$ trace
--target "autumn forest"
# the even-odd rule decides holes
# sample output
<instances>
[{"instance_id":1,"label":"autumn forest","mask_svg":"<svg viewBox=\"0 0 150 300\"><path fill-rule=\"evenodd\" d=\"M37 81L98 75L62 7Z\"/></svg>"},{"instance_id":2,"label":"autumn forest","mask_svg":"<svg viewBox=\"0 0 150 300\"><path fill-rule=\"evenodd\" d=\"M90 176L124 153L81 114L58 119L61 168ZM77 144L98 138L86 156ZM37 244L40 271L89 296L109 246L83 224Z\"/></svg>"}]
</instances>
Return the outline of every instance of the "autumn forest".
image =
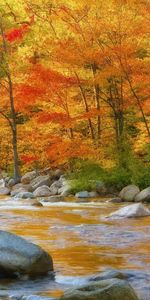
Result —
<instances>
[{"instance_id":1,"label":"autumn forest","mask_svg":"<svg viewBox=\"0 0 150 300\"><path fill-rule=\"evenodd\" d=\"M149 68L150 64L149 51L149 23L150 5L149 1L132 1L119 0L105 1L95 0L85 1L35 0L31 1L25 0L1 0L0 11L0 91L1 98L0 105L0 146L1 168L18 179L21 173L27 170L58 166L68 169L76 168L84 161L94 161L103 168L109 169L116 168L132 169L128 166L140 164L139 169L148 167L150 152L149 144L150 139ZM130 175L138 171L131 170Z\"/></svg>"}]
</instances>

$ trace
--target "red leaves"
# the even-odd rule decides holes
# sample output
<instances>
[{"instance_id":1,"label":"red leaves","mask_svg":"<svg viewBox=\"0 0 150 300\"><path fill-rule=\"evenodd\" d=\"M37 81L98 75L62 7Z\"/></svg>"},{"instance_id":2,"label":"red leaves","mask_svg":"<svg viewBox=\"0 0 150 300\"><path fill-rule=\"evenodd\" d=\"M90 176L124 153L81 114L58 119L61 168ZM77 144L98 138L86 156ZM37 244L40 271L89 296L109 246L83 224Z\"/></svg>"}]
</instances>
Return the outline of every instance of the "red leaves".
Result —
<instances>
[{"instance_id":1,"label":"red leaves","mask_svg":"<svg viewBox=\"0 0 150 300\"><path fill-rule=\"evenodd\" d=\"M11 43L17 41L21 41L24 37L27 32L28 34L29 29L29 25L25 24L24 24L18 28L12 29L9 31L5 33L5 36L7 40Z\"/></svg>"},{"instance_id":2,"label":"red leaves","mask_svg":"<svg viewBox=\"0 0 150 300\"><path fill-rule=\"evenodd\" d=\"M40 123L44 123L51 122L63 124L70 122L71 120L67 114L59 112L54 112L50 113L44 112L45 113L41 113L38 119Z\"/></svg>"},{"instance_id":3,"label":"red leaves","mask_svg":"<svg viewBox=\"0 0 150 300\"><path fill-rule=\"evenodd\" d=\"M25 164L29 164L33 162L38 160L38 157L37 156L27 155L23 155L22 154L21 159Z\"/></svg>"}]
</instances>

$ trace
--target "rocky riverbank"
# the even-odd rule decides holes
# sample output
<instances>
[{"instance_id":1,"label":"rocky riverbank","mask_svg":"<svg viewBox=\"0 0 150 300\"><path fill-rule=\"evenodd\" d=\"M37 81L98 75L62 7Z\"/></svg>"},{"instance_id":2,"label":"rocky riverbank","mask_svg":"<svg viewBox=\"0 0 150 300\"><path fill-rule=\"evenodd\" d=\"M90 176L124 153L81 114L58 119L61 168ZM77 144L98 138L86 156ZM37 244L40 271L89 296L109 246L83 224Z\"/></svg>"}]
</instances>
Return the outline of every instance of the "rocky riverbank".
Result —
<instances>
[{"instance_id":1,"label":"rocky riverbank","mask_svg":"<svg viewBox=\"0 0 150 300\"><path fill-rule=\"evenodd\" d=\"M116 187L106 187L104 183L95 179L94 181L95 188L91 191L81 191L73 195L72 192L72 184L71 180L66 179L66 177L61 170L57 169L54 171L48 169L43 171L34 171L28 172L22 176L19 183L16 184L13 178L6 177L6 178L0 180L0 196L5 196L9 195L15 199L37 199L42 197L47 197L47 201L51 202L58 201L64 201L65 197L73 196L80 201L82 201L93 198L98 199L102 197L105 198L110 198L110 201L114 203L127 202L140 203L138 202L146 203L150 203L150 186L143 190L140 190L139 187L133 184L125 187L120 191L116 191ZM37 201L32 201L33 205L37 205Z\"/></svg>"}]
</instances>

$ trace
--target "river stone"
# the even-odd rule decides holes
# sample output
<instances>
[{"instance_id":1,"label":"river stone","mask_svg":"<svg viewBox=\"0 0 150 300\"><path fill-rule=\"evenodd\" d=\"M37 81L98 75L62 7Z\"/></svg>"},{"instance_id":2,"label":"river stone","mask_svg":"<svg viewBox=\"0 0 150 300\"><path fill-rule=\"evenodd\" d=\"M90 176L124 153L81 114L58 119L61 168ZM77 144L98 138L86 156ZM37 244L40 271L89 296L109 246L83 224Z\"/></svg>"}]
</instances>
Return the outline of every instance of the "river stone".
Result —
<instances>
[{"instance_id":1,"label":"river stone","mask_svg":"<svg viewBox=\"0 0 150 300\"><path fill-rule=\"evenodd\" d=\"M145 207L144 206L144 205L140 203L136 203L136 204L129 205L122 208L111 214L110 217L115 218L130 218L150 216L150 210Z\"/></svg>"},{"instance_id":2,"label":"river stone","mask_svg":"<svg viewBox=\"0 0 150 300\"><path fill-rule=\"evenodd\" d=\"M120 198L113 198L109 200L106 202L113 203L120 203L124 201Z\"/></svg>"},{"instance_id":3,"label":"river stone","mask_svg":"<svg viewBox=\"0 0 150 300\"><path fill-rule=\"evenodd\" d=\"M50 188L48 186L44 185L42 186L37 188L33 193L34 197L47 197L51 195L52 195L51 192Z\"/></svg>"},{"instance_id":4,"label":"river stone","mask_svg":"<svg viewBox=\"0 0 150 300\"><path fill-rule=\"evenodd\" d=\"M10 298L13 300L58 300L58 299L51 297L44 296L40 295L27 295L29 296L24 296L18 297L14 296Z\"/></svg>"},{"instance_id":5,"label":"river stone","mask_svg":"<svg viewBox=\"0 0 150 300\"><path fill-rule=\"evenodd\" d=\"M7 184L8 187L11 188L16 184L14 179L12 178L10 178Z\"/></svg>"},{"instance_id":6,"label":"river stone","mask_svg":"<svg viewBox=\"0 0 150 300\"><path fill-rule=\"evenodd\" d=\"M59 180L61 184L61 186L58 190L58 194L60 194L62 196L66 197L70 194L71 186L70 181L68 181L63 177L65 176L61 176Z\"/></svg>"},{"instance_id":7,"label":"river stone","mask_svg":"<svg viewBox=\"0 0 150 300\"><path fill-rule=\"evenodd\" d=\"M53 271L53 264L51 256L40 247L14 234L4 231L0 230L0 274L8 274L8 277L14 274L18 274L22 275L26 274L30 276L35 276L44 275L48 273L49 271Z\"/></svg>"},{"instance_id":8,"label":"river stone","mask_svg":"<svg viewBox=\"0 0 150 300\"><path fill-rule=\"evenodd\" d=\"M7 187L1 187L0 190L0 196L9 195L10 193L10 189Z\"/></svg>"},{"instance_id":9,"label":"river stone","mask_svg":"<svg viewBox=\"0 0 150 300\"><path fill-rule=\"evenodd\" d=\"M134 201L137 202L150 202L150 187L147 188L138 193L135 197Z\"/></svg>"},{"instance_id":10,"label":"river stone","mask_svg":"<svg viewBox=\"0 0 150 300\"><path fill-rule=\"evenodd\" d=\"M51 196L44 199L41 199L41 201L46 202L53 202L51 203L56 202L64 202L65 200L65 198L63 196L59 195L54 195L56 196Z\"/></svg>"},{"instance_id":11,"label":"river stone","mask_svg":"<svg viewBox=\"0 0 150 300\"><path fill-rule=\"evenodd\" d=\"M99 195L96 191L92 191L88 193L89 197L91 198L95 198L99 197Z\"/></svg>"},{"instance_id":12,"label":"river stone","mask_svg":"<svg viewBox=\"0 0 150 300\"><path fill-rule=\"evenodd\" d=\"M125 187L121 190L121 191L119 195L119 196L123 201L132 202L133 202L135 197L140 191L139 187L135 185L129 185Z\"/></svg>"},{"instance_id":13,"label":"river stone","mask_svg":"<svg viewBox=\"0 0 150 300\"><path fill-rule=\"evenodd\" d=\"M13 197L19 193L30 192L32 192L32 188L31 185L27 184L29 185L24 185L21 183L19 183L15 185L12 187L11 194L12 198Z\"/></svg>"},{"instance_id":14,"label":"river stone","mask_svg":"<svg viewBox=\"0 0 150 300\"><path fill-rule=\"evenodd\" d=\"M5 186L5 180L4 179L0 179L0 188L6 187Z\"/></svg>"},{"instance_id":15,"label":"river stone","mask_svg":"<svg viewBox=\"0 0 150 300\"><path fill-rule=\"evenodd\" d=\"M22 176L21 181L22 184L30 184L31 181L35 178L37 174L36 171L31 171L33 172L28 172L24 175Z\"/></svg>"},{"instance_id":16,"label":"river stone","mask_svg":"<svg viewBox=\"0 0 150 300\"><path fill-rule=\"evenodd\" d=\"M97 281L109 279L115 278L120 279L125 279L123 280L127 279L127 278L126 274L124 274L121 272L117 270L113 269L110 269L106 270L97 275L93 276L90 279L89 277L89 281Z\"/></svg>"},{"instance_id":17,"label":"river stone","mask_svg":"<svg viewBox=\"0 0 150 300\"><path fill-rule=\"evenodd\" d=\"M87 191L82 191L75 194L76 199L77 198L89 198L89 192Z\"/></svg>"},{"instance_id":18,"label":"river stone","mask_svg":"<svg viewBox=\"0 0 150 300\"><path fill-rule=\"evenodd\" d=\"M117 279L110 279L106 280L103 280L87 284L78 288L71 289L65 292L63 296L59 299L62 300L138 300L138 298L133 289L126 281Z\"/></svg>"},{"instance_id":19,"label":"river stone","mask_svg":"<svg viewBox=\"0 0 150 300\"><path fill-rule=\"evenodd\" d=\"M15 196L14 198L17 199L31 199L35 198L33 194L34 193L28 192L20 192L16 195Z\"/></svg>"},{"instance_id":20,"label":"river stone","mask_svg":"<svg viewBox=\"0 0 150 300\"><path fill-rule=\"evenodd\" d=\"M49 175L45 175L43 176L39 176L32 180L30 184L31 184L33 191L35 191L38 187L47 186L49 187L51 184L51 179Z\"/></svg>"}]
</instances>

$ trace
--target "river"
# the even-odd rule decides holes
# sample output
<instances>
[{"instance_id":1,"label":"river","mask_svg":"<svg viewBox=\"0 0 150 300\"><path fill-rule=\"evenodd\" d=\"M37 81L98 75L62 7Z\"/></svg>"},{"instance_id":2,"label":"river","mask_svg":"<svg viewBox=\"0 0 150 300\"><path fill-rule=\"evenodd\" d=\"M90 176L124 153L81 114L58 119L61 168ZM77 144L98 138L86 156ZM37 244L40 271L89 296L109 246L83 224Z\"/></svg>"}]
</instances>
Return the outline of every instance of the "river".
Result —
<instances>
[{"instance_id":1,"label":"river","mask_svg":"<svg viewBox=\"0 0 150 300\"><path fill-rule=\"evenodd\" d=\"M86 282L88 277L99 273L104 270L113 268L121 270L128 274L130 282L142 300L150 300L150 217L134 219L116 220L109 220L104 217L123 206L120 204L113 204L105 201L86 203L77 203L68 201L64 203L50 203L43 207L31 207L20 205L15 201L6 200L1 199L0 204L1 230L6 230L19 235L39 245L50 253L53 257L55 273L55 281L51 280L50 276L33 280L27 280L23 279L18 281L14 280L1 280L0 285L0 296L11 295L17 295L38 294L58 297L62 294L64 290L71 286L75 286Z\"/></svg>"}]
</instances>

